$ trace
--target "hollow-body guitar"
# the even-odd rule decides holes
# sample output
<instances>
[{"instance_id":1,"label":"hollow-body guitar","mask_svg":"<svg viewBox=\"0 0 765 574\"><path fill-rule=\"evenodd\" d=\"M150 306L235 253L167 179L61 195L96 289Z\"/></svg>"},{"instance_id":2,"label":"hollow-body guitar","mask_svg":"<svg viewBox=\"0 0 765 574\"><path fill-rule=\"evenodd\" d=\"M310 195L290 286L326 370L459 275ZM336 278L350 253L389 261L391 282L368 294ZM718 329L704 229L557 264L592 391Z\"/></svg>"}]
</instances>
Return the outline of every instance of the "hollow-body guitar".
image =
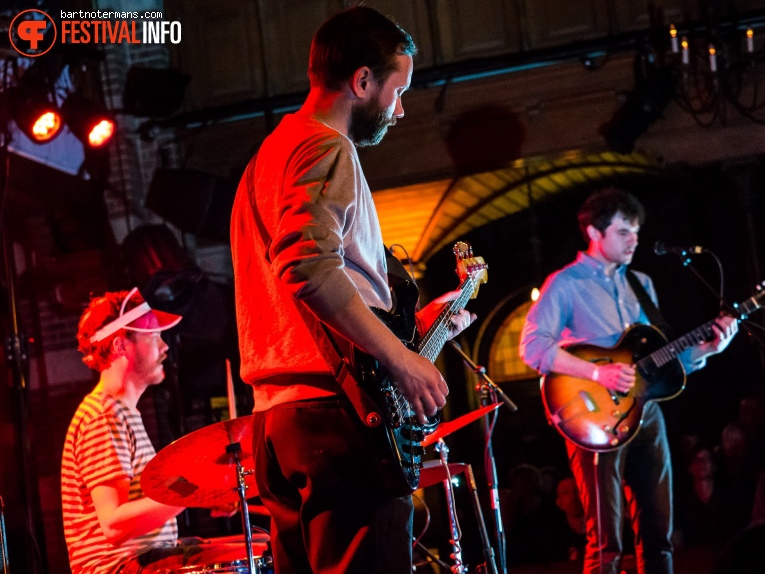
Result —
<instances>
[{"instance_id":1,"label":"hollow-body guitar","mask_svg":"<svg viewBox=\"0 0 765 574\"><path fill-rule=\"evenodd\" d=\"M667 400L678 396L686 386L686 374L678 355L692 346L713 339L713 319L670 343L659 329L649 325L636 325L628 328L614 347L606 348L585 344L571 345L564 350L595 364L620 363L635 365L637 373L634 387L627 394L610 390L594 381L551 372L542 379L542 397L548 420L566 439L587 450L601 452L619 449L633 439L641 426L644 408L648 402ZM765 299L765 291L761 291L749 299L735 306L741 320L762 306Z\"/></svg>"}]
</instances>

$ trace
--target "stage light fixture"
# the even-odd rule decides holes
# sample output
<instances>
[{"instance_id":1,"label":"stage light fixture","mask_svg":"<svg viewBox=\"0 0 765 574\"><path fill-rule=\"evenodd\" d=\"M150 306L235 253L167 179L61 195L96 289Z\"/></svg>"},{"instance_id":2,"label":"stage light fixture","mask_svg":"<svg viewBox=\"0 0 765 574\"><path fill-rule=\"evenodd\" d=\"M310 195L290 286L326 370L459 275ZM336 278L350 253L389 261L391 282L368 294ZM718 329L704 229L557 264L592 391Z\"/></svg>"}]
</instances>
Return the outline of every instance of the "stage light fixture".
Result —
<instances>
[{"instance_id":1,"label":"stage light fixture","mask_svg":"<svg viewBox=\"0 0 765 574\"><path fill-rule=\"evenodd\" d=\"M99 148L105 146L112 138L116 129L116 123L112 114L101 105L77 93L71 93L64 102L61 111L71 132L88 148Z\"/></svg>"},{"instance_id":2,"label":"stage light fixture","mask_svg":"<svg viewBox=\"0 0 765 574\"><path fill-rule=\"evenodd\" d=\"M205 275L180 245L176 236L168 227L159 224L139 226L128 234L123 241L121 249L122 256L132 281L139 289L150 304L155 305L161 310L185 314L196 290Z\"/></svg>"},{"instance_id":3,"label":"stage light fixture","mask_svg":"<svg viewBox=\"0 0 765 574\"><path fill-rule=\"evenodd\" d=\"M54 139L60 132L63 124L61 113L46 91L23 88L14 88L11 94L12 117L20 130L31 140L36 143L46 143Z\"/></svg>"},{"instance_id":4,"label":"stage light fixture","mask_svg":"<svg viewBox=\"0 0 765 574\"><path fill-rule=\"evenodd\" d=\"M93 147L100 147L108 142L114 134L115 125L113 120L107 119L103 119L96 124L95 124L88 134L88 143Z\"/></svg>"}]
</instances>

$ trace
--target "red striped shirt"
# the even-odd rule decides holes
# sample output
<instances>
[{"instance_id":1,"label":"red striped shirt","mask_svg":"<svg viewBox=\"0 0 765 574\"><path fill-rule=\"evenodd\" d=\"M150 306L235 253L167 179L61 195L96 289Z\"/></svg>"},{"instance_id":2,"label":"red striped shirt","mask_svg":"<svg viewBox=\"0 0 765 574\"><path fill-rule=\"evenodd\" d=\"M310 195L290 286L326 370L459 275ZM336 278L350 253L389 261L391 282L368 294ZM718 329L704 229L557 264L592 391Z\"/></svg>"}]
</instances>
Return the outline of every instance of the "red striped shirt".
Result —
<instances>
[{"instance_id":1,"label":"red striped shirt","mask_svg":"<svg viewBox=\"0 0 765 574\"><path fill-rule=\"evenodd\" d=\"M140 485L140 473L156 453L144 428L140 413L127 407L124 403L102 392L94 392L86 396L78 408L70 424L65 441L62 460L62 500L64 528L72 574L92 574L108 572L141 549L162 542L174 542L177 538L177 524L174 518L156 530L130 540L117 547L107 541L100 527L91 495L93 488L113 480L126 478L130 480L129 501L144 497Z\"/></svg>"}]
</instances>

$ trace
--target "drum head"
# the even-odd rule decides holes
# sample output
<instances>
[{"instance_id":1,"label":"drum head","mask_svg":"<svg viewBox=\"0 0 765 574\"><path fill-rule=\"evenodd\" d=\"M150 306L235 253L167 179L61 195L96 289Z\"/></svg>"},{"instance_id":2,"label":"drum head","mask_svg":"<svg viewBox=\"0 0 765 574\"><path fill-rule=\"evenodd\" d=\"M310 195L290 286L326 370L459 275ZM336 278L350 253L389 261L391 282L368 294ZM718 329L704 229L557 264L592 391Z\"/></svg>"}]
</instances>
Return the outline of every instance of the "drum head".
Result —
<instances>
[{"instance_id":1,"label":"drum head","mask_svg":"<svg viewBox=\"0 0 765 574\"><path fill-rule=\"evenodd\" d=\"M144 571L156 574L208 574L249 573L247 553L243 535L206 539L202 543L187 546L183 555L177 555L163 559L145 568ZM271 560L262 558L270 538L268 534L254 533L252 537L252 549L255 565L255 570L252 574L267 574L273 571L270 566Z\"/></svg>"}]
</instances>

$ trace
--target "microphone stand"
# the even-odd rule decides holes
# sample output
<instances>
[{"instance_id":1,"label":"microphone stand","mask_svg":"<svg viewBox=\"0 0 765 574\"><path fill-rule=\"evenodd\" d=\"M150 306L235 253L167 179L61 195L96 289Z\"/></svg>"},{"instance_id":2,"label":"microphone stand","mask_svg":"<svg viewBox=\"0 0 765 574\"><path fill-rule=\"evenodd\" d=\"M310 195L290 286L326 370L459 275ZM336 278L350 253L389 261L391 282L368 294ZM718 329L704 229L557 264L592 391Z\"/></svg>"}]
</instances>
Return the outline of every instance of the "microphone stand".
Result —
<instances>
[{"instance_id":1,"label":"microphone stand","mask_svg":"<svg viewBox=\"0 0 765 574\"><path fill-rule=\"evenodd\" d=\"M748 317L742 314L737 307L731 305L724 300L723 293L718 293L691 263L690 253L678 254L682 265L690 269L701 283L718 299L721 310L735 318L743 327L748 334L752 336L761 347L765 347L765 340L760 332L752 329L752 324L748 325L744 322ZM711 250L703 249L702 253L708 253L714 257L720 269L720 273L722 273L722 266L718 258Z\"/></svg>"},{"instance_id":2,"label":"microphone stand","mask_svg":"<svg viewBox=\"0 0 765 574\"><path fill-rule=\"evenodd\" d=\"M691 252L685 252L682 254L678 254L679 257L683 266L688 268L696 277L718 300L721 308L727 313L737 318L740 318L740 314L737 309L736 309L725 301L722 293L718 293L691 263ZM700 252L711 254L717 261L722 273L722 269L719 260L713 252L705 248Z\"/></svg>"},{"instance_id":3,"label":"microphone stand","mask_svg":"<svg viewBox=\"0 0 765 574\"><path fill-rule=\"evenodd\" d=\"M483 381L481 385L485 385L494 393L496 393L502 401L512 412L516 412L518 409L517 405L504 393L501 388L488 377L485 367L474 363L470 357L466 354L458 343L453 340L447 341L453 349L458 352L467 366Z\"/></svg>"},{"instance_id":4,"label":"microphone stand","mask_svg":"<svg viewBox=\"0 0 765 574\"><path fill-rule=\"evenodd\" d=\"M2 568L0 571L3 574L10 574L10 569L8 559L6 528L4 518L4 503L2 498L0 495L0 556L2 560Z\"/></svg>"},{"instance_id":5,"label":"microphone stand","mask_svg":"<svg viewBox=\"0 0 765 574\"><path fill-rule=\"evenodd\" d=\"M484 415L485 443L485 457L484 464L495 522L495 529L500 566L502 573L507 574L506 541L499 500L497 471L491 438L493 427L488 414ZM482 406L496 403L498 396L513 413L519 409L502 390L487 376L485 367L478 365L464 352L459 344L451 340L448 342L454 350L458 352L467 366L481 379L479 390Z\"/></svg>"}]
</instances>

